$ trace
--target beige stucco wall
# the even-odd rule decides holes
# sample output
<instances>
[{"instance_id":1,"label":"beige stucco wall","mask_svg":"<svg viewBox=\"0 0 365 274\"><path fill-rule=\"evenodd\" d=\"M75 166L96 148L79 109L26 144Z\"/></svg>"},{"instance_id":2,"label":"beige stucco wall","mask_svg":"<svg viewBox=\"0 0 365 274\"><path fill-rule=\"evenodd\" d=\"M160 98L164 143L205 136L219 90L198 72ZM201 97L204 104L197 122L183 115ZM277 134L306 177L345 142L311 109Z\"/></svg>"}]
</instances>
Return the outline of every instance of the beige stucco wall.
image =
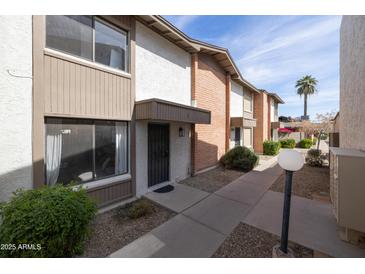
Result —
<instances>
[{"instance_id":1,"label":"beige stucco wall","mask_svg":"<svg viewBox=\"0 0 365 274\"><path fill-rule=\"evenodd\" d=\"M365 99L365 16L344 16L342 20L340 35L340 125L340 147L346 148L365 149L365 109L364 105Z\"/></svg>"},{"instance_id":2,"label":"beige stucco wall","mask_svg":"<svg viewBox=\"0 0 365 274\"><path fill-rule=\"evenodd\" d=\"M14 191L21 188L28 189L32 187L32 140L31 136L32 130L32 17L27 15L25 16L0 16L0 109L0 202L8 200Z\"/></svg>"}]
</instances>

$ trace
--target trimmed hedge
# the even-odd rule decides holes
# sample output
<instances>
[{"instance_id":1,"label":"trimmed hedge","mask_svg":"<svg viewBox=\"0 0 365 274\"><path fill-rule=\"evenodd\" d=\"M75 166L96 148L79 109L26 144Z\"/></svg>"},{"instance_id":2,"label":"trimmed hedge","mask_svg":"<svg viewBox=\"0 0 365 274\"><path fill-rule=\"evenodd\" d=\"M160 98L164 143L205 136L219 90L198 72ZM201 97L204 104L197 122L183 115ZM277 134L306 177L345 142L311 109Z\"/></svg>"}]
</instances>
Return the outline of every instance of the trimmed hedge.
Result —
<instances>
[{"instance_id":1,"label":"trimmed hedge","mask_svg":"<svg viewBox=\"0 0 365 274\"><path fill-rule=\"evenodd\" d=\"M322 167L323 165L323 160L326 158L324 157L326 156L322 155L322 151L319 149L310 149L307 153L306 159L306 163L311 166Z\"/></svg>"},{"instance_id":2,"label":"trimmed hedge","mask_svg":"<svg viewBox=\"0 0 365 274\"><path fill-rule=\"evenodd\" d=\"M264 155L276 155L278 154L281 147L281 146L280 142L272 141L265 141L263 144L263 151Z\"/></svg>"},{"instance_id":3,"label":"trimmed hedge","mask_svg":"<svg viewBox=\"0 0 365 274\"><path fill-rule=\"evenodd\" d=\"M295 139L284 139L279 141L281 146L281 148L295 148L296 144Z\"/></svg>"},{"instance_id":4,"label":"trimmed hedge","mask_svg":"<svg viewBox=\"0 0 365 274\"><path fill-rule=\"evenodd\" d=\"M89 224L96 214L96 205L87 195L85 190L73 190L69 187L59 185L52 187L45 186L41 188L29 190L20 190L14 193L10 201L1 206L1 215L2 223L0 226L0 243L4 244L8 244L7 249L0 249L0 257L70 257L81 254L84 249L84 243L89 233Z\"/></svg>"},{"instance_id":5,"label":"trimmed hedge","mask_svg":"<svg viewBox=\"0 0 365 274\"><path fill-rule=\"evenodd\" d=\"M298 142L298 146L301 148L305 148L307 149L312 147L313 143L311 139L307 138L306 138L304 139L303 139Z\"/></svg>"},{"instance_id":6,"label":"trimmed hedge","mask_svg":"<svg viewBox=\"0 0 365 274\"><path fill-rule=\"evenodd\" d=\"M247 172L251 170L258 164L259 160L259 158L253 151L246 147L242 146L238 146L230 150L224 155L221 157L220 162L225 168L231 169L235 169Z\"/></svg>"}]
</instances>

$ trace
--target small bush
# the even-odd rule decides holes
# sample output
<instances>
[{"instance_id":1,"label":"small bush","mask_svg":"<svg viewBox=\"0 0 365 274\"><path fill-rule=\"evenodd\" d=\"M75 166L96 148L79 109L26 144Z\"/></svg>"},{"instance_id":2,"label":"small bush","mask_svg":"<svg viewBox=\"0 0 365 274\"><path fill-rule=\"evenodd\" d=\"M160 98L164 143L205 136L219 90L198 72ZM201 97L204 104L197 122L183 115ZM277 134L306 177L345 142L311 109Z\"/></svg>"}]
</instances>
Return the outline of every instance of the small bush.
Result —
<instances>
[{"instance_id":1,"label":"small bush","mask_svg":"<svg viewBox=\"0 0 365 274\"><path fill-rule=\"evenodd\" d=\"M295 148L296 143L294 139L285 139L278 141L280 142L281 148Z\"/></svg>"},{"instance_id":2,"label":"small bush","mask_svg":"<svg viewBox=\"0 0 365 274\"><path fill-rule=\"evenodd\" d=\"M246 172L252 170L258 163L259 159L257 155L252 151L248 148L243 146L238 146L230 150L224 155L221 157L220 161L223 166L229 169L237 169Z\"/></svg>"},{"instance_id":3,"label":"small bush","mask_svg":"<svg viewBox=\"0 0 365 274\"><path fill-rule=\"evenodd\" d=\"M328 136L329 135L325 132L322 132L321 136L320 137L321 140L327 140Z\"/></svg>"},{"instance_id":4,"label":"small bush","mask_svg":"<svg viewBox=\"0 0 365 274\"><path fill-rule=\"evenodd\" d=\"M311 148L313 144L311 139L307 138L306 138L304 139L303 139L298 142L298 146L301 148L307 148L305 149Z\"/></svg>"},{"instance_id":5,"label":"small bush","mask_svg":"<svg viewBox=\"0 0 365 274\"><path fill-rule=\"evenodd\" d=\"M263 144L263 151L264 155L276 155L278 154L281 147L281 146L280 142L272 141L265 141Z\"/></svg>"},{"instance_id":6,"label":"small bush","mask_svg":"<svg viewBox=\"0 0 365 274\"><path fill-rule=\"evenodd\" d=\"M73 257L71 256L82 254L85 240L89 234L89 224L96 214L96 207L95 202L91 201L84 190L75 191L68 187L59 186L49 187L44 187L25 191L21 190L16 192L9 202L5 203L1 209L0 243L5 244L13 244L12 248L5 250L0 250L0 257Z\"/></svg>"},{"instance_id":7,"label":"small bush","mask_svg":"<svg viewBox=\"0 0 365 274\"><path fill-rule=\"evenodd\" d=\"M152 213L153 209L151 203L144 199L139 199L131 204L130 208L128 210L127 216L131 219L136 219L149 214Z\"/></svg>"},{"instance_id":8,"label":"small bush","mask_svg":"<svg viewBox=\"0 0 365 274\"><path fill-rule=\"evenodd\" d=\"M307 153L306 159L306 163L311 166L315 166L319 167L323 166L323 161L325 158L324 154L323 156L321 150L317 149L310 149Z\"/></svg>"}]
</instances>

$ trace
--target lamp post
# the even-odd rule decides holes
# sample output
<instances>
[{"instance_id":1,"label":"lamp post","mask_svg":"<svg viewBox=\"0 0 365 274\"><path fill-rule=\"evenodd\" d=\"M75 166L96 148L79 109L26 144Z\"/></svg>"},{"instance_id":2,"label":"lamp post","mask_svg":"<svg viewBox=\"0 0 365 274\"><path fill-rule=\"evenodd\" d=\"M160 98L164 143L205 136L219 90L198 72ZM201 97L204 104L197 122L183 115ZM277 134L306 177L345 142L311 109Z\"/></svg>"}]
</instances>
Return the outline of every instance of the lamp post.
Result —
<instances>
[{"instance_id":1,"label":"lamp post","mask_svg":"<svg viewBox=\"0 0 365 274\"><path fill-rule=\"evenodd\" d=\"M293 255L288 253L288 243L289 221L290 214L291 196L292 182L293 172L300 170L304 164L304 156L299 152L295 150L291 149L282 149L278 157L278 162L280 166L285 170L285 186L284 199L283 216L282 225L281 240L279 249L283 254L279 257L293 257ZM277 246L273 248L276 254L278 253Z\"/></svg>"}]
</instances>

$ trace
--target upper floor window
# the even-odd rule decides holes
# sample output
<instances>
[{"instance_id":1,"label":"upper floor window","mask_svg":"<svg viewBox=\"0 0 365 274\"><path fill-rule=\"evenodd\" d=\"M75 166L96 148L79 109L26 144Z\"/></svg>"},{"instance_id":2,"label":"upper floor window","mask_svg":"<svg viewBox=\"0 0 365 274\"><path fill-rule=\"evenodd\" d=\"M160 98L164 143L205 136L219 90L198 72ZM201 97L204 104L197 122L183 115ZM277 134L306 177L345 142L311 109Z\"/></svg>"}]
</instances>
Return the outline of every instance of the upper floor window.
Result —
<instances>
[{"instance_id":1,"label":"upper floor window","mask_svg":"<svg viewBox=\"0 0 365 274\"><path fill-rule=\"evenodd\" d=\"M85 16L54 15L46 17L46 47L54 49L92 61L117 69L127 72L129 71L129 66L128 33L94 16Z\"/></svg>"}]
</instances>

